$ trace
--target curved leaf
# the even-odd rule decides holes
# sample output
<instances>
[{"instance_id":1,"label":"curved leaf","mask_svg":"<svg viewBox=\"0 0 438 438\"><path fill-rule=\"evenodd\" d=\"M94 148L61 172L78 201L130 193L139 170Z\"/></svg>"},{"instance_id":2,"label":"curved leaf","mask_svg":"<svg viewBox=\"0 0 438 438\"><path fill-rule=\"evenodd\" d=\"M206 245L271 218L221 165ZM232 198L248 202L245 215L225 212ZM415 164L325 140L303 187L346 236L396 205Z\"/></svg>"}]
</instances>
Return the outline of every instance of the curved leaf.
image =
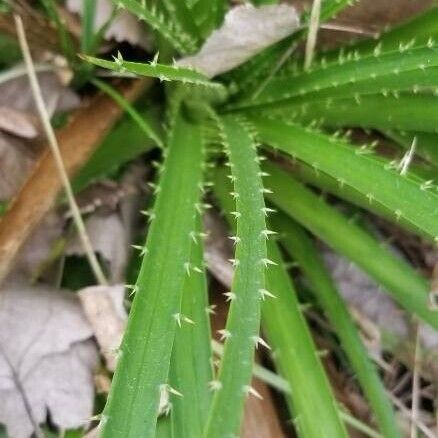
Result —
<instances>
[{"instance_id":1,"label":"curved leaf","mask_svg":"<svg viewBox=\"0 0 438 438\"><path fill-rule=\"evenodd\" d=\"M207 438L234 436L238 434L246 396L255 394L249 385L252 373L254 348L258 344L261 300L265 284L265 268L269 261L266 254L266 228L264 208L263 189L255 143L245 124L233 118L223 118L221 122L224 142L229 158L236 202L236 211L237 229L235 258L234 262L235 270L230 298L231 304L225 329L221 333L225 341L224 353L217 378L212 385L215 392L205 434Z\"/></svg>"},{"instance_id":2,"label":"curved leaf","mask_svg":"<svg viewBox=\"0 0 438 438\"><path fill-rule=\"evenodd\" d=\"M254 117L255 125L262 141L287 153L303 161L335 178L341 186L345 184L355 189L367 197L370 203L376 200L392 212L394 221L401 217L433 239L438 238L438 195L431 190L406 176L402 175L394 169L387 168L380 162L362 150L340 141L298 126L278 121L259 118Z\"/></svg>"},{"instance_id":3,"label":"curved leaf","mask_svg":"<svg viewBox=\"0 0 438 438\"><path fill-rule=\"evenodd\" d=\"M143 252L145 253L139 276L134 288L135 296L131 310L125 335L120 350L120 356L102 421L102 437L109 438L122 436L132 438L154 435L156 424L160 391L167 387L169 366L173 342L179 319L182 291L187 272L192 238L191 233L195 230L196 204L199 200L202 169L202 141L200 128L185 121L179 114L173 122L169 140L169 148L158 188L158 194L154 208L154 215Z\"/></svg>"}]
</instances>

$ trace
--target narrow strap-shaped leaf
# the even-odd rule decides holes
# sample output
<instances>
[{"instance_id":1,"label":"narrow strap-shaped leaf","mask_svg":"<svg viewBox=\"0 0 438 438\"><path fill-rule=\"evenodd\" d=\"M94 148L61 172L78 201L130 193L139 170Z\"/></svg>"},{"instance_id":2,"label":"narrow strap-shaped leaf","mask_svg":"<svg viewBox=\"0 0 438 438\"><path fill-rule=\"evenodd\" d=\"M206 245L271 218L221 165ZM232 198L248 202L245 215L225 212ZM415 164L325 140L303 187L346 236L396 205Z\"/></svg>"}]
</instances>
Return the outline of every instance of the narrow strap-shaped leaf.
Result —
<instances>
[{"instance_id":1,"label":"narrow strap-shaped leaf","mask_svg":"<svg viewBox=\"0 0 438 438\"><path fill-rule=\"evenodd\" d=\"M199 45L200 34L199 29L196 23L197 18L190 9L187 1L183 0L163 0L162 2L167 10L169 15L173 20L177 20L179 24L179 27L192 37L195 42Z\"/></svg>"},{"instance_id":2,"label":"narrow strap-shaped leaf","mask_svg":"<svg viewBox=\"0 0 438 438\"><path fill-rule=\"evenodd\" d=\"M204 40L209 36L211 32L221 24L225 9L225 4L224 0L186 0L187 8L194 18L195 23L198 29L200 35Z\"/></svg>"},{"instance_id":3,"label":"narrow strap-shaped leaf","mask_svg":"<svg viewBox=\"0 0 438 438\"><path fill-rule=\"evenodd\" d=\"M153 126L149 123L147 119L140 114L125 98L112 87L106 83L98 79L93 79L91 82L101 90L112 98L120 107L124 109L144 133L144 134L155 142L158 146L163 147L163 142L155 131Z\"/></svg>"},{"instance_id":4,"label":"narrow strap-shaped leaf","mask_svg":"<svg viewBox=\"0 0 438 438\"><path fill-rule=\"evenodd\" d=\"M71 35L67 29L66 24L63 19L61 19L55 0L42 0L41 2L45 9L50 19L53 23L56 28L58 35L60 46L62 50L62 54L65 56L69 63L74 62L76 54L75 45Z\"/></svg>"},{"instance_id":5,"label":"narrow strap-shaped leaf","mask_svg":"<svg viewBox=\"0 0 438 438\"><path fill-rule=\"evenodd\" d=\"M201 128L186 122L182 116L178 114L171 129L167 154L157 190L158 192L152 220L144 250L145 254L138 279L134 289L135 296L131 310L125 335L120 350L120 356L102 421L102 436L106 438L119 437L153 437L157 419L160 390L167 387L169 367L172 347L180 313L181 296L189 262L192 234L195 230L196 206L199 200L203 162Z\"/></svg>"},{"instance_id":6,"label":"narrow strap-shaped leaf","mask_svg":"<svg viewBox=\"0 0 438 438\"><path fill-rule=\"evenodd\" d=\"M329 175L312 166L300 161L296 161L293 165L293 174L300 180L315 187L319 188L325 192L330 193L338 197L369 211L390 221L394 221L394 215L393 211L389 209L375 199L370 202L366 195L356 190L350 186L339 182L336 178ZM398 220L398 224L410 232L416 233L430 239L428 235L424 233L410 222L405 220L402 215ZM429 180L421 180L420 185L428 186L432 182ZM387 160L385 163L390 164Z\"/></svg>"},{"instance_id":7,"label":"narrow strap-shaped leaf","mask_svg":"<svg viewBox=\"0 0 438 438\"><path fill-rule=\"evenodd\" d=\"M302 314L293 285L286 270L277 243L271 239L267 241L268 257L277 264L266 270L266 290L264 299L262 303L262 325L269 344L273 352L272 356L282 376L286 378L292 390L288 399L290 410L294 418L294 424L300 437L304 438L337 437L345 437L346 433L341 422L337 405L305 319ZM224 171L220 169L215 174L215 192L227 214L230 225L234 225L230 212L233 208ZM315 421L315 412L319 412L318 421Z\"/></svg>"},{"instance_id":8,"label":"narrow strap-shaped leaf","mask_svg":"<svg viewBox=\"0 0 438 438\"><path fill-rule=\"evenodd\" d=\"M266 169L271 175L268 181L268 186L274 193L266 195L272 202L338 252L354 262L386 289L405 309L416 314L433 327L438 328L438 313L429 308L429 293L430 287L424 278L414 271L409 264L396 256L360 227L347 219L340 213L308 189L272 164L267 164Z\"/></svg>"},{"instance_id":9,"label":"narrow strap-shaped leaf","mask_svg":"<svg viewBox=\"0 0 438 438\"><path fill-rule=\"evenodd\" d=\"M178 23L173 17L165 16L161 10L149 0L138 1L136 0L112 0L115 5L121 9L126 9L133 14L150 25L155 30L161 34L172 46L180 52L185 54L195 51L197 46L196 40L189 35Z\"/></svg>"},{"instance_id":10,"label":"narrow strap-shaped leaf","mask_svg":"<svg viewBox=\"0 0 438 438\"><path fill-rule=\"evenodd\" d=\"M95 26L96 0L82 0L82 18L81 41L81 49L84 53L88 54L92 52L93 46L94 32Z\"/></svg>"},{"instance_id":11,"label":"narrow strap-shaped leaf","mask_svg":"<svg viewBox=\"0 0 438 438\"><path fill-rule=\"evenodd\" d=\"M293 101L294 97L304 96L314 98L332 97L336 98L364 93L368 94L394 90L411 89L415 86L417 90L427 86L438 89L438 48L422 47L406 51L402 50L377 56L358 57L327 65L318 65L307 71L292 75L272 79L255 99L248 98L236 103L233 107L245 107L276 103L280 101ZM401 77L403 82L399 83Z\"/></svg>"},{"instance_id":12,"label":"narrow strap-shaped leaf","mask_svg":"<svg viewBox=\"0 0 438 438\"><path fill-rule=\"evenodd\" d=\"M159 64L154 62L148 63L141 63L125 61L119 53L119 56L112 61L86 56L81 56L84 60L97 66L119 72L127 73L131 73L135 75L158 78L163 81L179 81L185 83L216 87L220 87L220 84L212 82L202 74L193 69L181 67Z\"/></svg>"},{"instance_id":13,"label":"narrow strap-shaped leaf","mask_svg":"<svg viewBox=\"0 0 438 438\"><path fill-rule=\"evenodd\" d=\"M278 111L271 109L269 114L292 120L297 120L303 123L317 122L327 127L358 127L384 130L417 131L432 133L437 133L436 115L438 111L438 99L430 94L390 94L356 96L352 98L311 100L307 103L297 102L290 102ZM256 109L259 113L261 108Z\"/></svg>"},{"instance_id":14,"label":"narrow strap-shaped leaf","mask_svg":"<svg viewBox=\"0 0 438 438\"><path fill-rule=\"evenodd\" d=\"M207 438L219 438L236 436L239 432L245 398L253 392L250 386L255 346L258 342L262 293L265 287L265 269L269 261L266 255L266 227L264 209L263 189L256 146L250 133L244 124L234 118L223 118L220 123L223 134L223 139L229 158L236 202L237 229L235 258L234 263L235 269L231 293L231 304L226 326L221 333L225 341L224 353L217 378L212 384L212 388L216 390L214 396L205 434Z\"/></svg>"},{"instance_id":15,"label":"narrow strap-shaped leaf","mask_svg":"<svg viewBox=\"0 0 438 438\"><path fill-rule=\"evenodd\" d=\"M182 299L180 321L181 327L177 328L172 355L170 378L170 385L183 395L171 394L171 415L174 429L178 438L184 438L201 437L205 426L211 399L211 392L209 388L209 382L213 379L212 366L210 323L208 316L208 300L206 278L203 257L203 240L201 230L200 219L198 218L196 231L192 236L193 240L191 249L190 274L185 281Z\"/></svg>"},{"instance_id":16,"label":"narrow strap-shaped leaf","mask_svg":"<svg viewBox=\"0 0 438 438\"><path fill-rule=\"evenodd\" d=\"M394 213L394 221L403 216L404 220L408 221L421 230L432 239L438 238L438 197L436 193L394 169L387 168L380 162L368 154L361 154L361 150L339 140L334 140L325 135L316 133L301 127L279 121L258 118L254 118L261 140L303 161L335 178L341 184L349 185L367 197L371 203L375 199Z\"/></svg>"},{"instance_id":17,"label":"narrow strap-shaped leaf","mask_svg":"<svg viewBox=\"0 0 438 438\"><path fill-rule=\"evenodd\" d=\"M383 32L378 38L370 38L357 41L340 49L332 50L327 53L322 53L322 56L328 61L338 58L346 53L355 53L362 56L373 53L374 51L387 52L409 47L418 47L437 40L438 36L438 7L434 6L421 14L408 21Z\"/></svg>"},{"instance_id":18,"label":"narrow strap-shaped leaf","mask_svg":"<svg viewBox=\"0 0 438 438\"><path fill-rule=\"evenodd\" d=\"M297 224L284 215L277 214L273 217L272 221L277 229L282 230L281 238L286 249L297 262L308 279L321 307L327 315L334 329L349 360L375 415L382 435L388 438L401 437L394 414L392 406L386 394L384 386L378 375L376 368L369 357L344 301L337 290L311 240L304 230Z\"/></svg>"}]
</instances>

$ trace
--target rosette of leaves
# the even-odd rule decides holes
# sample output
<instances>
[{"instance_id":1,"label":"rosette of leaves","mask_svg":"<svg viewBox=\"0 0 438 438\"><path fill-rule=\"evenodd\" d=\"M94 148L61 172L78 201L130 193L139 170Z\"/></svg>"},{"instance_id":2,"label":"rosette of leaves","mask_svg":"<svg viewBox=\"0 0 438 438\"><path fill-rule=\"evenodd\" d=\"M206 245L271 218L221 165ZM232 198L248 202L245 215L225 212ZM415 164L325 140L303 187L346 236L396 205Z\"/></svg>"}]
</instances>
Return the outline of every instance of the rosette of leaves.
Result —
<instances>
[{"instance_id":1,"label":"rosette of leaves","mask_svg":"<svg viewBox=\"0 0 438 438\"><path fill-rule=\"evenodd\" d=\"M408 262L381 245L371 233L352 221L318 194L325 191L358 208L369 211L433 242L438 238L438 193L431 177L437 172L436 145L438 138L438 9L434 7L407 23L384 32L378 39L362 40L326 53L316 53L310 68L304 68L303 56L289 50L308 35L310 16L303 15L298 30L266 48L236 68L212 79L182 63L130 62L120 54L111 61L85 56L85 61L124 76L146 76L159 79L156 86L164 88L165 132L162 139L151 129L146 114L142 114L142 129L162 150L146 242L141 249L142 264L136 284L131 287L134 298L111 389L101 422L102 437L153 437L157 434L178 437L238 437L245 398L259 395L250 385L255 347L270 347L277 372L287 380L292 390L287 403L299 437L347 437L341 411L322 366L291 279L285 269L280 244L297 261L318 302L328 317L373 412L377 428L384 437L402 436L378 373L366 351L346 306L321 261L311 239L311 234L348 258L377 281L402 308L433 328L438 328L438 314L430 307L429 284ZM222 24L228 7L223 0L114 1L118 9L130 11L152 29L165 59L194 56L210 34ZM211 198L227 215L235 250L233 287L226 295L230 305L227 324L220 332L225 347L218 369L212 367L206 275L203 257L202 215L208 205ZM362 128L394 140L400 147L400 161L391 161L376 150L373 144L355 144L347 135L349 128ZM325 0L321 4L320 21L331 19L350 2L342 0ZM170 420L157 426L160 399L166 392L170 399ZM115 153L107 164L122 164ZM283 163L293 162L295 171L286 171ZM275 2L254 1L255 7ZM412 163L413 152L421 158Z\"/></svg>"}]
</instances>

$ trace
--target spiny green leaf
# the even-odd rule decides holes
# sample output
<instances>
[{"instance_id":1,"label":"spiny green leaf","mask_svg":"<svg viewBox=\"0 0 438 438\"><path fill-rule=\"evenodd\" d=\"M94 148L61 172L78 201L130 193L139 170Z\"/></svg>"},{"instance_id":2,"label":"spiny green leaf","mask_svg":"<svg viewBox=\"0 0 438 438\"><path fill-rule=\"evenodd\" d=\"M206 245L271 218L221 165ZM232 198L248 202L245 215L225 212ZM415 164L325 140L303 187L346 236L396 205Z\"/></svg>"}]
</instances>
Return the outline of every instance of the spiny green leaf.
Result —
<instances>
[{"instance_id":1,"label":"spiny green leaf","mask_svg":"<svg viewBox=\"0 0 438 438\"><path fill-rule=\"evenodd\" d=\"M289 253L298 263L311 285L312 290L316 296L321 307L326 313L340 340L341 345L352 365L354 371L373 410L381 432L387 438L401 437L394 414L392 406L385 392L384 385L380 379L375 366L369 357L344 301L337 290L324 265L318 254L316 249L309 237L302 228L284 215L273 215L272 220L276 228L282 231L281 237L284 245Z\"/></svg>"},{"instance_id":2,"label":"spiny green leaf","mask_svg":"<svg viewBox=\"0 0 438 438\"><path fill-rule=\"evenodd\" d=\"M179 26L173 17L165 16L162 11L154 3L149 0L144 0L140 2L136 0L112 0L115 5L119 8L124 8L139 18L149 24L152 28L158 32L176 49L182 53L189 53L195 51L197 46L196 41Z\"/></svg>"},{"instance_id":3,"label":"spiny green leaf","mask_svg":"<svg viewBox=\"0 0 438 438\"><path fill-rule=\"evenodd\" d=\"M295 424L299 436L305 438L318 438L322 436L332 436L341 437L346 436L339 414L337 403L331 391L329 383L322 366L311 335L300 308L293 285L286 270L277 243L271 239L267 243L268 257L277 264L266 270L266 290L265 297L262 303L262 325L267 337L268 342L274 353L273 358L282 376L286 378L292 390L288 399L291 413L296 420ZM230 212L233 208L231 198L229 194L225 171L221 169L216 172L215 179L215 192L227 214L230 225L234 225ZM315 421L315 412L319 412L318 421Z\"/></svg>"},{"instance_id":4,"label":"spiny green leaf","mask_svg":"<svg viewBox=\"0 0 438 438\"><path fill-rule=\"evenodd\" d=\"M421 131L429 133L436 133L438 129L436 121L438 110L438 100L434 95L420 94L400 94L396 93L387 95L373 95L355 96L354 98L311 100L305 103L290 103L277 111L271 109L270 114L276 116L305 123L311 123L316 122L324 126L333 128L342 127L357 127L378 129L382 131L391 130Z\"/></svg>"},{"instance_id":5,"label":"spiny green leaf","mask_svg":"<svg viewBox=\"0 0 438 438\"><path fill-rule=\"evenodd\" d=\"M340 185L348 185L365 195L372 202L376 200L393 212L395 221L402 216L414 226L421 230L432 239L438 238L438 198L437 194L395 170L385 167L365 151L343 142L298 126L278 121L259 118L253 118L262 141L287 153L303 161L337 179Z\"/></svg>"},{"instance_id":6,"label":"spiny green leaf","mask_svg":"<svg viewBox=\"0 0 438 438\"><path fill-rule=\"evenodd\" d=\"M202 170L202 137L200 128L185 121L182 116L178 115L172 126L169 141L169 146L158 188L158 193L153 212L153 217L144 251L144 257L137 283L134 287L135 296L131 310L125 335L120 350L120 356L102 421L102 437L107 438L123 436L133 438L153 436L155 431L160 393L164 385L168 385L168 374L172 347L180 313L181 297L190 257L191 235L195 229L196 205L199 201Z\"/></svg>"},{"instance_id":7,"label":"spiny green leaf","mask_svg":"<svg viewBox=\"0 0 438 438\"><path fill-rule=\"evenodd\" d=\"M200 35L203 39L207 38L213 30L221 24L225 10L225 0L186 0L187 8L193 16Z\"/></svg>"},{"instance_id":8,"label":"spiny green leaf","mask_svg":"<svg viewBox=\"0 0 438 438\"><path fill-rule=\"evenodd\" d=\"M268 181L268 187L274 192L267 195L268 199L338 252L354 262L384 287L387 292L391 293L396 301L408 311L416 314L422 319L433 327L438 329L438 313L430 309L429 302L429 295L430 285L404 261L396 256L360 227L349 220L319 197L272 164L267 164L265 168L271 175Z\"/></svg>"},{"instance_id":9,"label":"spiny green leaf","mask_svg":"<svg viewBox=\"0 0 438 438\"><path fill-rule=\"evenodd\" d=\"M376 38L370 38L357 41L340 49L333 50L328 53L321 54L327 61L335 59L344 53L355 53L361 56L371 54L377 50L381 52L388 52L405 48L410 48L422 46L432 43L438 39L438 7L433 6L421 14L406 22L385 31Z\"/></svg>"},{"instance_id":10,"label":"spiny green leaf","mask_svg":"<svg viewBox=\"0 0 438 438\"><path fill-rule=\"evenodd\" d=\"M238 434L245 400L248 395L256 395L249 385L251 379L254 349L258 342L260 318L260 304L265 286L265 267L270 263L266 254L266 227L264 209L263 190L256 148L251 135L244 123L228 116L220 121L224 141L229 157L236 201L237 230L235 258L234 260L235 270L230 297L231 301L230 309L225 329L221 333L225 341L224 355L219 370L218 376L211 386L215 391L205 434L207 438L234 436Z\"/></svg>"},{"instance_id":11,"label":"spiny green leaf","mask_svg":"<svg viewBox=\"0 0 438 438\"><path fill-rule=\"evenodd\" d=\"M212 87L221 87L221 85L210 81L202 74L190 68L181 67L159 64L154 62L148 63L141 63L125 61L120 55L112 61L86 56L80 56L86 61L103 68L125 73L130 73L141 76L154 77L164 81L177 81L189 84L194 84Z\"/></svg>"},{"instance_id":12,"label":"spiny green leaf","mask_svg":"<svg viewBox=\"0 0 438 438\"><path fill-rule=\"evenodd\" d=\"M416 87L419 91L423 87L432 87L432 90L438 89L438 48L421 47L413 50L397 52L376 56L360 57L331 64L315 66L310 70L289 76L273 78L256 98L244 98L230 108L248 107L269 104L276 106L279 101L291 101L296 104L294 98L299 97L298 101L302 101L301 95L307 98L316 98L331 97L336 98L358 94L370 94L385 91L409 89Z\"/></svg>"},{"instance_id":13,"label":"spiny green leaf","mask_svg":"<svg viewBox=\"0 0 438 438\"><path fill-rule=\"evenodd\" d=\"M203 256L203 240L201 229L200 218L195 231L192 236L191 258L190 263L191 275L186 278L183 292L181 308L181 327L177 329L172 354L170 377L170 385L182 394L182 396L171 394L171 414L173 425L173 430L177 432L178 438L184 438L201 437L205 426L211 399L211 392L208 385L213 378L211 345L210 322L208 316L208 300L206 279Z\"/></svg>"},{"instance_id":14,"label":"spiny green leaf","mask_svg":"<svg viewBox=\"0 0 438 438\"><path fill-rule=\"evenodd\" d=\"M293 173L299 179L311 185L336 196L369 211L370 211L390 221L394 221L394 215L393 211L375 199L371 203L368 197L347 184L340 184L336 178L331 176L312 166L300 161L296 161L293 165ZM411 232L416 233L428 238L430 237L424 233L410 222L405 220L402 215L398 220L398 224ZM418 179L417 182L425 187L433 183L429 180L422 180ZM383 166L390 164L390 162L381 160Z\"/></svg>"},{"instance_id":15,"label":"spiny green leaf","mask_svg":"<svg viewBox=\"0 0 438 438\"><path fill-rule=\"evenodd\" d=\"M195 22L197 16L190 11L187 2L183 0L163 0L164 7L166 8L168 12L170 17L178 22L180 28L182 29L194 39L198 44L200 35L199 30Z\"/></svg>"}]
</instances>

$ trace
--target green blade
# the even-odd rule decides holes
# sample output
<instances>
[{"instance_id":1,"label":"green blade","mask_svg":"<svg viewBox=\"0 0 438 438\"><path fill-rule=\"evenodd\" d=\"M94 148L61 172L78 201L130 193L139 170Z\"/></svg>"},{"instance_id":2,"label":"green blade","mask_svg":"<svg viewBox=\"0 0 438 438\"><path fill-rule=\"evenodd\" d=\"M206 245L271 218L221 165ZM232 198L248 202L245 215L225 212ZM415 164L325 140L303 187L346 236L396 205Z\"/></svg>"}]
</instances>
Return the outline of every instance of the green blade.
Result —
<instances>
[{"instance_id":1,"label":"green blade","mask_svg":"<svg viewBox=\"0 0 438 438\"><path fill-rule=\"evenodd\" d=\"M145 253L139 276L134 289L135 296L129 317L126 332L120 350L120 356L102 421L102 436L106 438L119 437L153 437L157 419L160 391L167 383L171 352L180 311L181 298L184 282L187 275L187 264L190 258L191 234L195 229L196 205L200 197L200 187L203 163L202 158L202 140L200 127L187 122L181 115L177 115L172 125L169 140L169 147L160 179L159 189L154 209L154 214L144 251Z\"/></svg>"},{"instance_id":2,"label":"green blade","mask_svg":"<svg viewBox=\"0 0 438 438\"><path fill-rule=\"evenodd\" d=\"M271 80L259 94L256 98L247 97L229 107L232 109L259 106L278 108L279 101L284 105L290 102L294 105L305 102L309 99L335 98L348 97L352 95L386 93L393 91L430 89L432 91L438 90L438 48L421 47L412 50L396 52L376 56L358 57L345 61L328 64L317 65L306 71L278 77Z\"/></svg>"},{"instance_id":3,"label":"green blade","mask_svg":"<svg viewBox=\"0 0 438 438\"><path fill-rule=\"evenodd\" d=\"M360 95L353 98L310 100L305 103L298 101L294 103L290 102L278 111L271 109L269 114L283 118L299 121L301 123L312 123L317 122L327 127L356 127L377 129L382 131L391 130L421 131L431 133L437 133L436 115L438 110L438 99L430 94L401 94L395 93L395 95Z\"/></svg>"},{"instance_id":4,"label":"green blade","mask_svg":"<svg viewBox=\"0 0 438 438\"><path fill-rule=\"evenodd\" d=\"M118 56L114 61L110 61L89 56L81 56L82 59L97 66L115 71L125 73L131 73L135 75L158 78L162 81L177 81L190 84L194 84L215 87L221 87L221 85L210 81L202 74L190 68L181 67L159 64L155 62L148 63L141 63L125 61L119 52Z\"/></svg>"},{"instance_id":5,"label":"green blade","mask_svg":"<svg viewBox=\"0 0 438 438\"><path fill-rule=\"evenodd\" d=\"M430 309L429 302L429 294L430 286L424 278L413 270L409 264L396 256L361 228L350 221L312 192L272 164L267 164L265 168L271 175L268 186L274 193L266 195L270 200L298 222L338 252L354 262L384 287L386 291L392 294L395 300L408 311L414 313L434 328L438 328L438 313Z\"/></svg>"},{"instance_id":6,"label":"green blade","mask_svg":"<svg viewBox=\"0 0 438 438\"><path fill-rule=\"evenodd\" d=\"M276 228L282 232L281 238L286 250L293 256L308 279L321 307L326 313L340 340L341 345L352 365L353 369L372 408L381 432L386 438L401 437L401 433L398 429L392 406L386 394L384 386L378 374L375 366L369 357L344 301L337 290L311 240L302 228L284 215L277 214L271 219Z\"/></svg>"},{"instance_id":7,"label":"green blade","mask_svg":"<svg viewBox=\"0 0 438 438\"><path fill-rule=\"evenodd\" d=\"M178 438L184 438L201 437L206 422L211 399L211 392L208 384L213 379L210 325L208 314L208 300L206 278L203 259L203 247L200 220L198 219L196 234L193 234L193 240L191 252L191 275L185 279L181 308L181 327L177 329L172 355L170 378L170 385L181 393L182 397L178 395L171 395L173 431L177 431Z\"/></svg>"},{"instance_id":8,"label":"green blade","mask_svg":"<svg viewBox=\"0 0 438 438\"><path fill-rule=\"evenodd\" d=\"M333 395L308 327L300 308L293 285L285 268L277 243L272 240L267 241L268 257L277 264L266 270L266 285L267 291L274 296L266 295L262 303L262 325L273 352L272 357L282 376L286 378L292 390L287 400L297 429L298 435L304 438L318 438L322 436L333 436L340 437L347 436L340 419L336 401ZM215 192L227 214L230 226L234 225L230 212L233 208L232 201L229 193L225 170L221 169L215 174ZM315 412L319 412L318 421L315 421Z\"/></svg>"},{"instance_id":9,"label":"green blade","mask_svg":"<svg viewBox=\"0 0 438 438\"><path fill-rule=\"evenodd\" d=\"M134 0L111 0L119 9L126 9L140 19L144 21L160 34L177 50L182 53L190 53L196 50L197 46L196 40L182 28L174 17L164 15L162 9L153 3L156 2L149 0L145 0L141 2Z\"/></svg>"},{"instance_id":10,"label":"green blade","mask_svg":"<svg viewBox=\"0 0 438 438\"><path fill-rule=\"evenodd\" d=\"M394 221L403 216L404 220L409 222L432 239L438 238L438 195L431 190L424 187L418 182L392 169L387 168L378 160L349 144L292 124L287 124L283 122L253 117L254 121L262 141L287 153L309 164L316 169L326 173L336 179L340 185L348 185L364 195L372 202L375 200L393 212Z\"/></svg>"},{"instance_id":11,"label":"green blade","mask_svg":"<svg viewBox=\"0 0 438 438\"><path fill-rule=\"evenodd\" d=\"M231 302L230 309L225 329L221 333L225 341L224 353L220 366L218 376L211 386L215 391L205 434L209 438L219 438L237 435L239 432L245 398L253 392L249 386L252 372L254 349L258 342L260 318L260 304L265 284L265 268L268 263L266 252L265 217L264 211L263 188L255 144L244 123L233 118L224 118L220 122L224 143L229 157L236 201L237 230L235 258L235 270L230 298Z\"/></svg>"}]
</instances>

